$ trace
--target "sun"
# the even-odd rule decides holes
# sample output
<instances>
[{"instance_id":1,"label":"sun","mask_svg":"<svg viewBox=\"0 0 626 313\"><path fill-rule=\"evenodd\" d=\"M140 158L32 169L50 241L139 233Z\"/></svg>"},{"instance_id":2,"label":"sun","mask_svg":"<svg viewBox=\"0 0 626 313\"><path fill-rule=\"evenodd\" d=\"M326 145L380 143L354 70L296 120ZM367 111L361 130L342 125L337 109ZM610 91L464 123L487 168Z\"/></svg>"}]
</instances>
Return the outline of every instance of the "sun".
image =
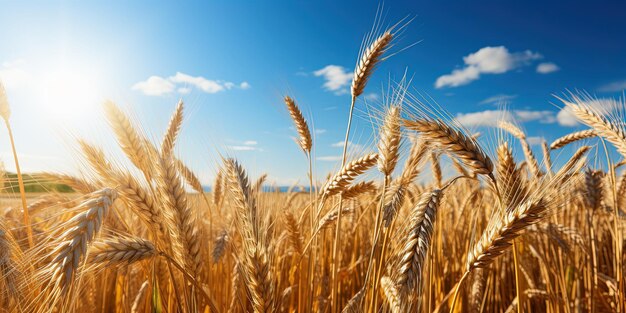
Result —
<instances>
[{"instance_id":1,"label":"sun","mask_svg":"<svg viewBox=\"0 0 626 313\"><path fill-rule=\"evenodd\" d=\"M61 120L81 118L96 108L103 100L98 89L98 79L89 71L77 66L70 66L64 63L64 65L44 71L41 77L42 94L42 104L45 108L51 119L57 119Z\"/></svg>"}]
</instances>

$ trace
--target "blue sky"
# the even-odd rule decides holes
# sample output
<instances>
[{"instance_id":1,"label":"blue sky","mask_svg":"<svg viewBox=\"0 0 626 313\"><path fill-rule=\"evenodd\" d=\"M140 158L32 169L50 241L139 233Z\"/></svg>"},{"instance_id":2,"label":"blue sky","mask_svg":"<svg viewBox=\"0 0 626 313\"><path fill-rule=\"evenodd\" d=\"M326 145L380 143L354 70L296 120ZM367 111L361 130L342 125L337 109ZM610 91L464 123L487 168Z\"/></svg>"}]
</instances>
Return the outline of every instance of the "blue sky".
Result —
<instances>
[{"instance_id":1,"label":"blue sky","mask_svg":"<svg viewBox=\"0 0 626 313\"><path fill-rule=\"evenodd\" d=\"M379 3L371 1L293 1L113 2L42 1L38 2L0 2L0 77L6 85L13 111L12 121L18 149L25 171L52 170L77 172L74 138L81 137L106 148L113 158L121 158L100 111L103 99L112 99L131 113L157 142L179 97L187 103L186 121L177 153L209 183L220 155L235 155L254 173L269 172L271 181L281 184L305 180L306 161L291 137L296 136L281 99L284 94L294 96L316 131L315 148L316 166L320 175L337 168L341 148L333 145L343 140L350 99L346 91L362 40L373 24ZM506 116L519 122L535 143L541 137L549 141L582 127L560 109L554 95L569 90L584 90L600 98L619 97L626 86L626 3L618 1L571 2L549 1L397 1L385 3L385 20L389 25L407 16L413 19L391 50L398 53L380 65L365 93L357 108L353 152L373 150L374 137L367 108L379 109L390 80L399 80L405 72L412 78L412 92L426 94L471 129L478 129L504 115L500 110L504 102L510 111ZM0 135L0 156L9 170L13 170L5 129Z\"/></svg>"}]
</instances>

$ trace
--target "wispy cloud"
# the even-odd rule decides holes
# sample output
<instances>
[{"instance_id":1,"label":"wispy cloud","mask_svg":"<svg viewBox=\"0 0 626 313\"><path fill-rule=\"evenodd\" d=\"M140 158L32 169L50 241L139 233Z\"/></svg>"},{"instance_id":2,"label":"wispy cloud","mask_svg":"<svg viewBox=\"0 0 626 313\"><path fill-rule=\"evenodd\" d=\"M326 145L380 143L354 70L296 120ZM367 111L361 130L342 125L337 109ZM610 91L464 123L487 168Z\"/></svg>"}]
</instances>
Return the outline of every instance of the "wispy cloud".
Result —
<instances>
[{"instance_id":1,"label":"wispy cloud","mask_svg":"<svg viewBox=\"0 0 626 313\"><path fill-rule=\"evenodd\" d=\"M549 62L544 62L546 63L541 63L537 66L536 71L538 73L543 74L547 74L555 72L560 70L560 69L556 64Z\"/></svg>"},{"instance_id":2,"label":"wispy cloud","mask_svg":"<svg viewBox=\"0 0 626 313\"><path fill-rule=\"evenodd\" d=\"M350 83L352 79L353 75L352 73L347 71L344 67L336 65L328 65L323 68L315 71L313 73L315 76L324 78L325 82L323 86L326 90L331 91L338 95L344 94L348 92L347 87Z\"/></svg>"},{"instance_id":3,"label":"wispy cloud","mask_svg":"<svg viewBox=\"0 0 626 313\"><path fill-rule=\"evenodd\" d=\"M363 98L369 101L375 101L381 98L380 97L378 94L374 93L368 93L363 96Z\"/></svg>"},{"instance_id":4,"label":"wispy cloud","mask_svg":"<svg viewBox=\"0 0 626 313\"><path fill-rule=\"evenodd\" d=\"M323 134L327 132L327 130L325 129L317 128L319 129L315 129L315 134L319 135Z\"/></svg>"},{"instance_id":5,"label":"wispy cloud","mask_svg":"<svg viewBox=\"0 0 626 313\"><path fill-rule=\"evenodd\" d=\"M167 78L159 76L150 76L147 80L139 82L133 85L131 89L140 91L145 94L151 96L162 96L176 91L182 94L187 94L194 88L206 93L212 94L236 88L244 90L251 88L251 85L246 81L236 84L232 82L220 80L211 80L201 76L194 76L179 72L176 73L176 74Z\"/></svg>"},{"instance_id":6,"label":"wispy cloud","mask_svg":"<svg viewBox=\"0 0 626 313\"><path fill-rule=\"evenodd\" d=\"M254 140L247 140L240 143L242 144L228 146L228 148L234 151L264 151L258 147L257 148L258 142Z\"/></svg>"},{"instance_id":7,"label":"wispy cloud","mask_svg":"<svg viewBox=\"0 0 626 313\"><path fill-rule=\"evenodd\" d=\"M514 99L517 98L517 95L499 94L491 97L489 97L478 103L481 104L495 104L497 105L509 102Z\"/></svg>"},{"instance_id":8,"label":"wispy cloud","mask_svg":"<svg viewBox=\"0 0 626 313\"><path fill-rule=\"evenodd\" d=\"M456 120L463 125L468 127L475 126L497 126L498 122L503 120L506 121L515 121L522 122L537 121L541 123L556 123L555 112L546 110L542 111L522 110L515 110L511 111L501 110L486 110L484 111L457 114Z\"/></svg>"},{"instance_id":9,"label":"wispy cloud","mask_svg":"<svg viewBox=\"0 0 626 313\"><path fill-rule=\"evenodd\" d=\"M344 144L344 141L338 141L340 142L336 142L332 144L331 143L331 147L338 148L343 148ZM354 143L350 141L348 141L348 147L358 148L362 146L361 145Z\"/></svg>"},{"instance_id":10,"label":"wispy cloud","mask_svg":"<svg viewBox=\"0 0 626 313\"><path fill-rule=\"evenodd\" d=\"M626 80L621 80L623 81L618 81L614 82L601 86L601 87L597 89L602 92L621 92L625 90L626 90Z\"/></svg>"},{"instance_id":11,"label":"wispy cloud","mask_svg":"<svg viewBox=\"0 0 626 313\"><path fill-rule=\"evenodd\" d=\"M511 53L506 47L502 46L496 47L486 47L482 48L476 52L468 55L463 58L465 64L465 68L453 70L451 73L439 77L435 83L435 88L451 87L455 87L468 84L473 81L479 79L481 74L502 74L514 69L529 64L531 61L543 58L540 54L528 50L521 52L515 52Z\"/></svg>"},{"instance_id":12,"label":"wispy cloud","mask_svg":"<svg viewBox=\"0 0 626 313\"><path fill-rule=\"evenodd\" d=\"M234 146L229 146L229 149L236 151L253 151L257 150L257 148L252 146L248 146L236 145Z\"/></svg>"},{"instance_id":13,"label":"wispy cloud","mask_svg":"<svg viewBox=\"0 0 626 313\"><path fill-rule=\"evenodd\" d=\"M316 160L321 161L330 162L334 162L339 161L343 158L342 157L337 155L338 156L320 156L316 158Z\"/></svg>"},{"instance_id":14,"label":"wispy cloud","mask_svg":"<svg viewBox=\"0 0 626 313\"><path fill-rule=\"evenodd\" d=\"M544 140L545 140L544 137L536 136L526 137L528 144L533 145L541 145Z\"/></svg>"}]
</instances>

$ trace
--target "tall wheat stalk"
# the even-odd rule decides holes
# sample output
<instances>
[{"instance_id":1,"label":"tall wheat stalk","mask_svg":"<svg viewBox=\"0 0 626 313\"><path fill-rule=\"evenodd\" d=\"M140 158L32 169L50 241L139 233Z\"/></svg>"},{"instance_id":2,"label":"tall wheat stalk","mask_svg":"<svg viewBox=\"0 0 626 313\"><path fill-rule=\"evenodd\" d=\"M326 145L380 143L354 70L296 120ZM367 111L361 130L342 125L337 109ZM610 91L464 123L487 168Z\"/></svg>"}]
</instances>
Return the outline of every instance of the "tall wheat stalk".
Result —
<instances>
[{"instance_id":1,"label":"tall wheat stalk","mask_svg":"<svg viewBox=\"0 0 626 313\"><path fill-rule=\"evenodd\" d=\"M11 112L5 88L0 80L0 115L3 119L8 132L12 150L17 175L23 213L24 224L27 231L29 248L34 246L33 237L29 213L26 201L25 189L18 158L11 126L9 121Z\"/></svg>"}]
</instances>

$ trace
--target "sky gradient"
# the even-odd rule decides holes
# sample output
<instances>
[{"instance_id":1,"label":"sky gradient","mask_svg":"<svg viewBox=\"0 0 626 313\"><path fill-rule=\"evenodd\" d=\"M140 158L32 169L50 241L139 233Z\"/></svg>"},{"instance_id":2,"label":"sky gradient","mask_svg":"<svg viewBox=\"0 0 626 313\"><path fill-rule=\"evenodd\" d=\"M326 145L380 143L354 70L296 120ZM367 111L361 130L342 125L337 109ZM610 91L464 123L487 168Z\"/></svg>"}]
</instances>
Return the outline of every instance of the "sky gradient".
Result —
<instances>
[{"instance_id":1,"label":"sky gradient","mask_svg":"<svg viewBox=\"0 0 626 313\"><path fill-rule=\"evenodd\" d=\"M283 185L305 180L307 161L292 138L297 135L281 100L286 93L295 98L314 129L316 169L320 176L337 167L351 98L347 92L361 42L371 28L378 8L378 2L344 1L252 1L156 2L140 1L107 3L103 2L45 1L37 2L0 2L0 79L5 83L13 113L11 119L24 172L48 170L76 173L81 160L76 154L76 137L103 146L112 159L123 159L102 115L101 104L106 98L115 101L139 121L151 138L158 142L179 97L187 104L186 118L177 152L200 176L204 183L211 183L220 155L236 156L255 176L266 171L271 181ZM384 20L389 25L407 16L413 19L395 43L392 57L380 65L357 106L352 151L375 151L372 123L377 123L367 113L381 109L390 81L400 80L405 73L412 78L411 92L430 98L472 130L493 124L498 116L517 121L528 133L531 144L552 139L581 128L559 105L553 95L561 95L568 90L583 90L599 98L621 97L626 85L626 4L622 1L569 2L566 6L559 1L504 2L500 1L397 1L385 3ZM8 139L4 129L0 131L0 157L8 170L13 170Z\"/></svg>"}]
</instances>

